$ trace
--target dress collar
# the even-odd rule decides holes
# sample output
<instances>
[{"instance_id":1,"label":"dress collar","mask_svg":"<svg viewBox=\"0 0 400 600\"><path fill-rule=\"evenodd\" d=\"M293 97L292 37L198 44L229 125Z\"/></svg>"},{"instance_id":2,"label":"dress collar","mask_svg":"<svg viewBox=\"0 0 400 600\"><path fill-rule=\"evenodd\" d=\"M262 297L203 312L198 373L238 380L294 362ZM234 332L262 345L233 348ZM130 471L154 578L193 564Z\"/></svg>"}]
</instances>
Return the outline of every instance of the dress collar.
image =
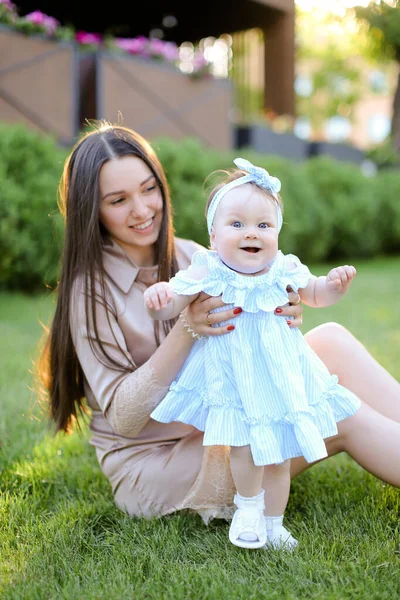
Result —
<instances>
[{"instance_id":1,"label":"dress collar","mask_svg":"<svg viewBox=\"0 0 400 600\"><path fill-rule=\"evenodd\" d=\"M140 267L134 263L132 259L127 254L114 240L108 239L103 246L103 260L104 268L108 276L125 294L128 293L135 280L146 285L146 286L156 282L158 274L158 265L147 267Z\"/></svg>"},{"instance_id":2,"label":"dress collar","mask_svg":"<svg viewBox=\"0 0 400 600\"><path fill-rule=\"evenodd\" d=\"M250 288L265 284L271 282L274 278L277 272L280 272L285 259L283 254L279 249L277 254L268 271L260 275L248 276L233 270L229 267L221 260L216 251L208 251L209 260L211 260L214 265L217 265L218 269L215 276L219 278L222 271L228 281L234 280L242 282L243 286Z\"/></svg>"}]
</instances>

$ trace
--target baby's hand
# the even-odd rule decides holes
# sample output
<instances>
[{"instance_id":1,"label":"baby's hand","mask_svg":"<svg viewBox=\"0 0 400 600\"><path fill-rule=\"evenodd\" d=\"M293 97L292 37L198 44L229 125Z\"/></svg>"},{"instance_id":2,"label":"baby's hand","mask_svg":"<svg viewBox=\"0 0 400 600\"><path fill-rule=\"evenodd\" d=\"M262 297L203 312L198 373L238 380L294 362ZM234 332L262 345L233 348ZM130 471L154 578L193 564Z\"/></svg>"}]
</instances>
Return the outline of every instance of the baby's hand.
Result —
<instances>
[{"instance_id":1,"label":"baby's hand","mask_svg":"<svg viewBox=\"0 0 400 600\"><path fill-rule=\"evenodd\" d=\"M346 266L339 266L333 269L328 273L327 278L327 285L329 290L342 294L344 294L348 289L352 281L356 275L356 269L352 266L344 265Z\"/></svg>"},{"instance_id":2,"label":"baby's hand","mask_svg":"<svg viewBox=\"0 0 400 600\"><path fill-rule=\"evenodd\" d=\"M166 307L173 299L174 293L172 286L167 282L159 282L152 285L144 291L144 300L145 304L148 309L158 311Z\"/></svg>"}]
</instances>

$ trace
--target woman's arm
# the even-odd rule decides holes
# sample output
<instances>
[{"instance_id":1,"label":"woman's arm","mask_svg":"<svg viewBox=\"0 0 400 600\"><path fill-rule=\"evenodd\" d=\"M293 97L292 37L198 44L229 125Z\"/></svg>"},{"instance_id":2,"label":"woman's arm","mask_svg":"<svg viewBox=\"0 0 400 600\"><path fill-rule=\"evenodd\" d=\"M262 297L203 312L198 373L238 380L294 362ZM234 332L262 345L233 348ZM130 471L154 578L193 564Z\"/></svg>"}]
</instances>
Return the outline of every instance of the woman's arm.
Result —
<instances>
[{"instance_id":1,"label":"woman's arm","mask_svg":"<svg viewBox=\"0 0 400 600\"><path fill-rule=\"evenodd\" d=\"M194 340L183 327L182 322L178 321L150 359L140 367L125 377L117 388L105 415L115 433L131 438L137 436L147 423L153 410L167 393L170 383L175 379L188 355L193 344Z\"/></svg>"},{"instance_id":2,"label":"woman's arm","mask_svg":"<svg viewBox=\"0 0 400 600\"><path fill-rule=\"evenodd\" d=\"M117 434L132 437L137 436L149 420L149 415L165 394L170 384L176 377L191 349L194 339L187 331L179 320L168 335L147 362L136 369L129 351L115 312L110 308L108 317L103 303L99 301L96 305L96 318L99 337L110 358L104 357L94 335L92 328L86 328L84 293L77 291L73 297L70 314L71 332L79 361L91 390L103 414ZM220 298L203 298L193 302L188 308L187 317L190 325L203 335L219 335L229 333L229 322L238 316L232 309L219 313L220 317L226 321L226 325L216 328L210 328L206 322L206 316L210 310L224 305ZM124 369L112 367L111 359L123 365Z\"/></svg>"}]
</instances>

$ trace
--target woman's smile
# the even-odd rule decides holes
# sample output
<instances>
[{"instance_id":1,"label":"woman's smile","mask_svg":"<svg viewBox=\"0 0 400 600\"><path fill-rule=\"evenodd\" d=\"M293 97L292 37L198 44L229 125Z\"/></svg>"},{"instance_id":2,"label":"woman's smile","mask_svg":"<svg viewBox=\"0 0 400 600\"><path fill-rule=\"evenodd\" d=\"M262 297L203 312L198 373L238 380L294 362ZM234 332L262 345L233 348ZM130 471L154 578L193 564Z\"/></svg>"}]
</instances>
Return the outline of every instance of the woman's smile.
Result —
<instances>
[{"instance_id":1,"label":"woman's smile","mask_svg":"<svg viewBox=\"0 0 400 600\"><path fill-rule=\"evenodd\" d=\"M154 221L154 216L142 223L136 225L132 225L128 226L132 229L133 229L141 234L146 234L151 232L153 227Z\"/></svg>"}]
</instances>

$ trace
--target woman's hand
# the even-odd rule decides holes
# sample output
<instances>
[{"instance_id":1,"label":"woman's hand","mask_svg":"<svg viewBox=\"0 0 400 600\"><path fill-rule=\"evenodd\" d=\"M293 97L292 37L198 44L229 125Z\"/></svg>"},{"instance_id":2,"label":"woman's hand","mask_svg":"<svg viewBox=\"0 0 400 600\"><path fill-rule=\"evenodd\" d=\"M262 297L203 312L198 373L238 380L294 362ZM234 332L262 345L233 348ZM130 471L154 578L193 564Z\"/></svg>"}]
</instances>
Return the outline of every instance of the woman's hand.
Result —
<instances>
[{"instance_id":1,"label":"woman's hand","mask_svg":"<svg viewBox=\"0 0 400 600\"><path fill-rule=\"evenodd\" d=\"M234 330L235 328L231 321L240 316L242 311L241 307L235 307L215 313L210 313L213 309L225 306L225 304L220 297L212 297L203 292L185 309L185 318L193 331L199 336L206 336L210 335L215 336L225 334ZM301 304L300 294L294 292L288 285L288 304L276 308L275 315L285 317L290 327L300 327L302 323L303 308ZM219 327L212 326L218 323L222 323Z\"/></svg>"},{"instance_id":2,"label":"woman's hand","mask_svg":"<svg viewBox=\"0 0 400 600\"><path fill-rule=\"evenodd\" d=\"M210 296L202 291L196 300L191 303L185 310L185 318L193 331L199 336L215 336L228 333L234 330L235 328L231 321L239 316L242 311L241 307L235 307L216 313L210 313L210 310L227 305L222 300L220 296L216 297ZM217 327L212 326L218 323L222 324Z\"/></svg>"},{"instance_id":3,"label":"woman's hand","mask_svg":"<svg viewBox=\"0 0 400 600\"><path fill-rule=\"evenodd\" d=\"M290 286L287 287L288 295L288 303L283 306L275 308L275 314L278 316L286 317L287 323L291 328L296 327L301 327L303 320L303 307L302 307L300 295L292 290Z\"/></svg>"}]
</instances>

